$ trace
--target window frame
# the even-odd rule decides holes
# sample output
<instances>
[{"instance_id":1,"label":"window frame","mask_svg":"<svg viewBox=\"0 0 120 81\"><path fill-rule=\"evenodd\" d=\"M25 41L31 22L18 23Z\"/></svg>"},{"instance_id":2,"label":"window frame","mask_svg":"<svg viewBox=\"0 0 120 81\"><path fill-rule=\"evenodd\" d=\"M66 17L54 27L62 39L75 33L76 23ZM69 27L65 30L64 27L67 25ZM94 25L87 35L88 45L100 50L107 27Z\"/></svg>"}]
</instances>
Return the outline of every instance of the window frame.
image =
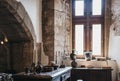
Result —
<instances>
[{"instance_id":1,"label":"window frame","mask_svg":"<svg viewBox=\"0 0 120 81\"><path fill-rule=\"evenodd\" d=\"M92 43L89 43L92 42L92 36L91 33L92 35L91 27L92 29L92 24L101 24L102 27L101 32L102 30L101 35L102 33L101 37L102 35L101 42L102 42L101 47L101 55L99 56L104 56L104 8L105 10L104 4L105 4L104 0L102 0L102 11L101 9L102 14L101 12L102 15L92 15L92 2L91 1L93 0L83 0L85 1L84 4L85 2L84 6L85 10L84 8L84 16L75 16L75 0L72 0L72 48L75 49L75 25L84 24L85 28L84 26L84 32L90 33L88 35L91 35L89 37L91 38L87 38L87 34L84 38L85 42L85 43L89 42L85 40L85 39L89 39L91 41L88 43L90 45L84 44L84 49L87 49L87 51L92 49ZM77 58L83 58L83 55L77 55ZM87 24L87 19L92 19L88 21L88 22ZM92 55L95 56L96 58L96 55ZM89 7L89 9L86 8ZM86 11L87 9L88 11L89 12ZM89 23L89 28L88 26ZM90 1L90 5L89 3Z\"/></svg>"}]
</instances>

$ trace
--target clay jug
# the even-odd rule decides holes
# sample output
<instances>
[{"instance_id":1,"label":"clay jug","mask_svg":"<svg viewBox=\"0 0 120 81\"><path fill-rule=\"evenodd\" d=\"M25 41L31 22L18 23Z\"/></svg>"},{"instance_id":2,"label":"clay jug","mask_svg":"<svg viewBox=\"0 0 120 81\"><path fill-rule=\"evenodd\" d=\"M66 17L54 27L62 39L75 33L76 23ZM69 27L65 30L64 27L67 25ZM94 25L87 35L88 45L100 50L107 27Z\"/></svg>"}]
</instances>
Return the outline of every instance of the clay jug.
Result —
<instances>
[{"instance_id":1,"label":"clay jug","mask_svg":"<svg viewBox=\"0 0 120 81\"><path fill-rule=\"evenodd\" d=\"M71 65L73 68L77 68L78 65L76 61L74 60L72 60Z\"/></svg>"}]
</instances>

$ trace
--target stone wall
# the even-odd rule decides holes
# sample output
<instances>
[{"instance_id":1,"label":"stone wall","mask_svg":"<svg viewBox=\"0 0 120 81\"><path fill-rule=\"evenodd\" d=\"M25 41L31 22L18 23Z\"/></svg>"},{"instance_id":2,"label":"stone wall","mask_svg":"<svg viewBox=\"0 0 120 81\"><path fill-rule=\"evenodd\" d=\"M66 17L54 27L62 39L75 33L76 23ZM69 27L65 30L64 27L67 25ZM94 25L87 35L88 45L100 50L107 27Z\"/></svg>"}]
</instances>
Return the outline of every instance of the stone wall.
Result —
<instances>
[{"instance_id":1,"label":"stone wall","mask_svg":"<svg viewBox=\"0 0 120 81\"><path fill-rule=\"evenodd\" d=\"M105 48L104 53L105 57L108 57L108 53L109 41L109 35L111 22L111 0L105 0L105 15L104 19L105 17L104 24L104 28L105 26L104 31L104 50Z\"/></svg>"},{"instance_id":2,"label":"stone wall","mask_svg":"<svg viewBox=\"0 0 120 81\"><path fill-rule=\"evenodd\" d=\"M64 56L65 55L69 54L70 50L69 52L70 48L70 35L71 21L71 15L70 11L71 13L70 6L70 0L55 0L55 12L54 10L55 16L54 15L55 19L55 23L54 27L55 25L54 31L55 29L55 41L54 39L55 43L54 41L55 45L54 44L55 49L54 50L55 60L57 64L60 64Z\"/></svg>"},{"instance_id":3,"label":"stone wall","mask_svg":"<svg viewBox=\"0 0 120 81\"><path fill-rule=\"evenodd\" d=\"M17 71L15 72L20 72L24 71L24 68L30 66L32 64L33 60L33 53L32 55L33 51L33 44L30 42L23 42L19 43L14 43L10 45L10 51L11 49L10 53L13 54L11 56L11 60L10 58L11 62L11 66L12 64L11 69Z\"/></svg>"},{"instance_id":4,"label":"stone wall","mask_svg":"<svg viewBox=\"0 0 120 81\"><path fill-rule=\"evenodd\" d=\"M24 71L24 67L29 66L30 66L33 61L33 55L34 43L36 43L36 37L33 25L32 24L31 20L24 7L21 2L17 2L16 0L0 0L0 11L3 13L0 13L0 22L3 22L1 23L0 24L0 29L5 35L8 39L8 42L1 47L1 44L0 47L0 54L3 54L1 55L0 56L0 72L13 72L13 70L17 72L19 72ZM4 22L4 26L3 24Z\"/></svg>"},{"instance_id":5,"label":"stone wall","mask_svg":"<svg viewBox=\"0 0 120 81\"><path fill-rule=\"evenodd\" d=\"M10 55L8 46L2 45L0 45L0 72L6 72L6 70L10 69Z\"/></svg>"},{"instance_id":6,"label":"stone wall","mask_svg":"<svg viewBox=\"0 0 120 81\"><path fill-rule=\"evenodd\" d=\"M49 60L55 60L53 59L54 57L54 0L43 0L42 3L43 7L42 5L42 35L43 39L42 37L43 41L43 49L45 53L45 54L49 56Z\"/></svg>"},{"instance_id":7,"label":"stone wall","mask_svg":"<svg viewBox=\"0 0 120 81\"><path fill-rule=\"evenodd\" d=\"M112 18L113 22L111 26L111 31L113 31L116 36L120 36L120 1L118 0L112 0L112 14L113 14Z\"/></svg>"},{"instance_id":8,"label":"stone wall","mask_svg":"<svg viewBox=\"0 0 120 81\"><path fill-rule=\"evenodd\" d=\"M43 0L43 19L42 17L43 21L42 20L43 24L43 47L45 54L49 56L49 61L54 61L58 64L60 64L62 60L62 58L64 55L69 53L70 45L70 35L71 21L71 17L70 8L71 10L70 4L70 0Z\"/></svg>"}]
</instances>

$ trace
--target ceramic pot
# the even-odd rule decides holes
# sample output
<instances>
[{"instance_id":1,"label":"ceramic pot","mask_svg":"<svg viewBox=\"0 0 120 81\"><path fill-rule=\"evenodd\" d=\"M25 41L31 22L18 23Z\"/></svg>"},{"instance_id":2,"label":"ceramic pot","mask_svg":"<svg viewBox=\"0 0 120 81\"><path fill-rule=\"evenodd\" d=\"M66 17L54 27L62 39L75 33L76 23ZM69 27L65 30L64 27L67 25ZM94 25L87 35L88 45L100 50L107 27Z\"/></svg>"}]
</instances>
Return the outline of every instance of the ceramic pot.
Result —
<instances>
[{"instance_id":1,"label":"ceramic pot","mask_svg":"<svg viewBox=\"0 0 120 81\"><path fill-rule=\"evenodd\" d=\"M74 59L71 63L71 65L73 68L77 68L78 65L76 61Z\"/></svg>"}]
</instances>

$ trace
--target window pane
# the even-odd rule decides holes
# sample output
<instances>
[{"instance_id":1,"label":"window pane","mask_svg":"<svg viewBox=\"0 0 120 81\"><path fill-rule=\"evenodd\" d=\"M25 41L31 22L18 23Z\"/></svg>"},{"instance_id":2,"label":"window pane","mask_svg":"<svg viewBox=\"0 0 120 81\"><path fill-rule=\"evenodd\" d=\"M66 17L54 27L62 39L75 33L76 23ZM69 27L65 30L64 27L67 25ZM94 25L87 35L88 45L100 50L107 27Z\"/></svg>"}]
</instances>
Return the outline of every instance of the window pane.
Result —
<instances>
[{"instance_id":1,"label":"window pane","mask_svg":"<svg viewBox=\"0 0 120 81\"><path fill-rule=\"evenodd\" d=\"M77 54L83 54L83 49L84 45L82 44L84 44L83 40L84 42L84 36L83 38L84 34L84 25L75 25L75 49L77 52Z\"/></svg>"},{"instance_id":2,"label":"window pane","mask_svg":"<svg viewBox=\"0 0 120 81\"><path fill-rule=\"evenodd\" d=\"M92 53L96 55L101 55L101 24L93 24L92 29Z\"/></svg>"},{"instance_id":3,"label":"window pane","mask_svg":"<svg viewBox=\"0 0 120 81\"><path fill-rule=\"evenodd\" d=\"M93 0L92 5L92 15L101 15L102 7L102 0Z\"/></svg>"},{"instance_id":4,"label":"window pane","mask_svg":"<svg viewBox=\"0 0 120 81\"><path fill-rule=\"evenodd\" d=\"M76 0L75 3L75 16L83 16L84 14L84 0Z\"/></svg>"}]
</instances>

